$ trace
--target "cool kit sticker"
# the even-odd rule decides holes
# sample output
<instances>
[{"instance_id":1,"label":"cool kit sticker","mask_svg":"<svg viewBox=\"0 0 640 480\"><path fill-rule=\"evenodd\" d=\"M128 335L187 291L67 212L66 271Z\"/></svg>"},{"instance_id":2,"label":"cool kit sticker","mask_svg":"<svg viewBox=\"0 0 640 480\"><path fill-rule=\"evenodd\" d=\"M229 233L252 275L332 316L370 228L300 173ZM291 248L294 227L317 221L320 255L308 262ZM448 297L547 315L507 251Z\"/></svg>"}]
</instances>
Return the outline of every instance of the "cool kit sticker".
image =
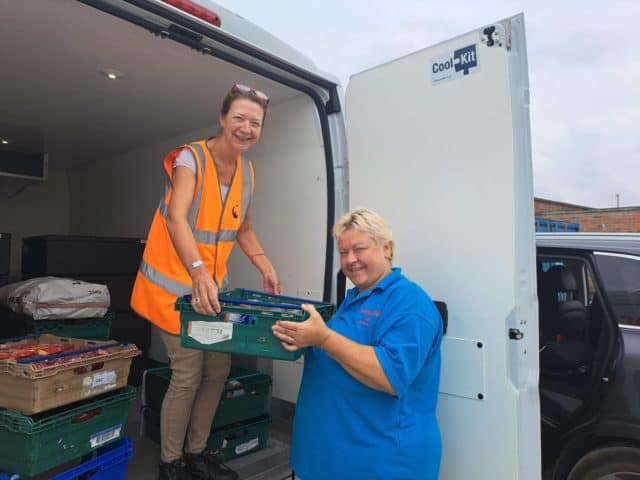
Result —
<instances>
[{"instance_id":1,"label":"cool kit sticker","mask_svg":"<svg viewBox=\"0 0 640 480\"><path fill-rule=\"evenodd\" d=\"M476 44L473 44L441 55L430 60L430 71L432 84L437 84L446 81L462 77L477 72L479 68Z\"/></svg>"}]
</instances>

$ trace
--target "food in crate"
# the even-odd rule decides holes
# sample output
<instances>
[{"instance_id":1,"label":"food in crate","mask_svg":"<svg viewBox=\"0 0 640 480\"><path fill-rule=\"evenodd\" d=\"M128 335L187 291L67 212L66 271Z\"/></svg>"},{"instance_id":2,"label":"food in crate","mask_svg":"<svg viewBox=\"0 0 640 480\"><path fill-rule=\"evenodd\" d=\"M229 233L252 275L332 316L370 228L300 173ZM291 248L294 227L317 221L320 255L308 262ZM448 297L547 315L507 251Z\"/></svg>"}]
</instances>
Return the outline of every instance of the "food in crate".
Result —
<instances>
[{"instance_id":1,"label":"food in crate","mask_svg":"<svg viewBox=\"0 0 640 480\"><path fill-rule=\"evenodd\" d=\"M0 360L34 359L38 357L55 357L31 362L35 368L43 368L56 365L61 365L76 362L87 359L105 356L110 353L107 349L100 348L96 350L84 352L80 352L76 355L72 355L71 352L82 349L82 346L71 344L46 344L38 343L27 345L9 343L9 344L0 344ZM67 355L58 357L55 355L67 352Z\"/></svg>"},{"instance_id":2,"label":"food in crate","mask_svg":"<svg viewBox=\"0 0 640 480\"><path fill-rule=\"evenodd\" d=\"M107 356L110 352L105 349L99 349L94 351L77 353L79 354L58 358L52 358L34 362L35 368L44 368L59 365L63 365L71 363L78 362L89 359L96 359Z\"/></svg>"},{"instance_id":3,"label":"food in crate","mask_svg":"<svg viewBox=\"0 0 640 480\"><path fill-rule=\"evenodd\" d=\"M47 356L69 351L74 349L74 345L70 344L34 344L30 345L10 344L0 344L0 360L14 360L26 358L30 358L40 356Z\"/></svg>"},{"instance_id":4,"label":"food in crate","mask_svg":"<svg viewBox=\"0 0 640 480\"><path fill-rule=\"evenodd\" d=\"M100 341L60 337L48 334L37 336L30 336L18 340L0 341L0 374L0 391L11 392L0 396L0 407L17 410L26 414L33 414L120 388L126 385L132 358L141 353L137 347L126 342Z\"/></svg>"}]
</instances>

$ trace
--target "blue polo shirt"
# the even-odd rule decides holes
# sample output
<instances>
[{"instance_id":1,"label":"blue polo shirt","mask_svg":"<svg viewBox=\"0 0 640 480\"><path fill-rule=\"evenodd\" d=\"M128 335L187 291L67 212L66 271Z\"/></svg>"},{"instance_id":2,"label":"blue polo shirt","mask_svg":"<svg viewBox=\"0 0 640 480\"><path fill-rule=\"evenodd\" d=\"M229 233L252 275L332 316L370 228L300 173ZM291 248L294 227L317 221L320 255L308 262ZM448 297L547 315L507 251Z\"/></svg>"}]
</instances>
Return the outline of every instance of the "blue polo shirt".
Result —
<instances>
[{"instance_id":1,"label":"blue polo shirt","mask_svg":"<svg viewBox=\"0 0 640 480\"><path fill-rule=\"evenodd\" d=\"M291 459L293 470L304 480L325 480L343 478L352 480L401 479L437 480L441 454L441 439L435 415L440 373L440 348L442 337L442 320L430 297L416 284L408 279L396 268L371 290L359 293L356 288L351 289L335 315L328 323L330 328L358 343L372 346L389 381L396 392L395 396L372 389L353 378L335 361L318 348L310 348L305 356L303 376L295 412Z\"/></svg>"}]
</instances>

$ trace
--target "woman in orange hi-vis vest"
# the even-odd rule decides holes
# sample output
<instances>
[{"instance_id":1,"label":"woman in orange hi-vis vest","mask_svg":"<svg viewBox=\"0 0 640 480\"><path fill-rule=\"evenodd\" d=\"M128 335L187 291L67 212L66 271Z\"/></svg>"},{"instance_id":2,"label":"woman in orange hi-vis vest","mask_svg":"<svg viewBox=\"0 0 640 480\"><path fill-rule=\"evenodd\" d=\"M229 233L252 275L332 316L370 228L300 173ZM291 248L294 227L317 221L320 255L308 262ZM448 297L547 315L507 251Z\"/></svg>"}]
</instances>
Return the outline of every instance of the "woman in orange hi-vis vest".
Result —
<instances>
[{"instance_id":1,"label":"woman in orange hi-vis vest","mask_svg":"<svg viewBox=\"0 0 640 480\"><path fill-rule=\"evenodd\" d=\"M191 292L193 309L198 313L213 315L219 312L218 291L225 286L228 258L235 241L262 275L264 291L271 293L282 293L277 273L264 251L252 227L250 206L253 193L254 180L253 165L241 155L259 140L269 100L265 93L236 83L224 99L219 119L220 133L217 137L184 145L170 152L163 161L168 178L164 194L155 213L132 294L131 305L135 311L158 327L170 360L172 375L169 388L163 400L161 415L161 456L159 470L159 480L236 480L238 474L216 460L215 455L205 448L217 405L230 368L229 354L181 348L179 333L179 315L174 309L176 298Z\"/></svg>"}]
</instances>

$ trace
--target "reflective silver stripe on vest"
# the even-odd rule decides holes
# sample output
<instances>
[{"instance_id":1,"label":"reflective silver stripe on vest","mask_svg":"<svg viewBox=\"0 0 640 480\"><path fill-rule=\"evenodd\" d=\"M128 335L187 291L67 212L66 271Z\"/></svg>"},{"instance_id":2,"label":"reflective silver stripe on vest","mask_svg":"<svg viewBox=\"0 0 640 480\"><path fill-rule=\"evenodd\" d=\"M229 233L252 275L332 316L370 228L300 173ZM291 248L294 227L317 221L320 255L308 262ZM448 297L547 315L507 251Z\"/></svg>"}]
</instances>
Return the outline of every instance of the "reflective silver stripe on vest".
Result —
<instances>
[{"instance_id":1,"label":"reflective silver stripe on vest","mask_svg":"<svg viewBox=\"0 0 640 480\"><path fill-rule=\"evenodd\" d=\"M222 230L218 233L217 237L218 241L228 241L226 242L234 241L236 237L237 231L233 230Z\"/></svg>"},{"instance_id":2,"label":"reflective silver stripe on vest","mask_svg":"<svg viewBox=\"0 0 640 480\"><path fill-rule=\"evenodd\" d=\"M202 192L202 180L200 183L200 189L197 190L188 214L188 223L194 231L201 202ZM204 179L204 172L206 167L206 163L204 160L204 152L201 146L196 143L188 144L196 150L194 157L196 162L200 165L201 178ZM158 208L161 215L166 220L168 216L168 206L165 202L171 188L171 184L168 180L165 184L164 192L159 204ZM197 170L197 164L196 166L196 172Z\"/></svg>"},{"instance_id":3,"label":"reflective silver stripe on vest","mask_svg":"<svg viewBox=\"0 0 640 480\"><path fill-rule=\"evenodd\" d=\"M199 230L193 230L194 237L198 243L209 245L215 245L217 242L222 241L231 242L235 240L237 231L231 230L222 230L217 234L214 232Z\"/></svg>"},{"instance_id":4,"label":"reflective silver stripe on vest","mask_svg":"<svg viewBox=\"0 0 640 480\"><path fill-rule=\"evenodd\" d=\"M195 227L200 206L202 194L202 182L201 187L197 192L189 212L188 217L189 223L193 231L196 242L206 245L215 245L220 241L231 242L235 241L237 231L233 230L222 230L218 233L197 229ZM240 223L241 225L245 220L252 196L251 188L252 182L250 163L248 159L242 158L242 170L243 174L242 195L242 209ZM171 187L170 183L167 182L163 196L158 207L160 214L166 219L168 215L168 206L165 201ZM205 159L204 152L201 145L192 142L191 146L198 150L196 156L196 160L201 166L202 179L204 179L204 173L206 161L200 161Z\"/></svg>"},{"instance_id":5,"label":"reflective silver stripe on vest","mask_svg":"<svg viewBox=\"0 0 640 480\"><path fill-rule=\"evenodd\" d=\"M188 214L188 218L190 226L194 231L201 203L202 192L203 188L202 187L205 176L206 156L200 143L191 143L190 145L196 152L195 158L200 167L201 178L200 183L200 187L197 191Z\"/></svg>"},{"instance_id":6,"label":"reflective silver stripe on vest","mask_svg":"<svg viewBox=\"0 0 640 480\"><path fill-rule=\"evenodd\" d=\"M242 158L243 185L242 186L242 206L243 204L241 215L240 224L244 223L251 199L251 177L252 179L250 164L249 160L245 158Z\"/></svg>"},{"instance_id":7,"label":"reflective silver stripe on vest","mask_svg":"<svg viewBox=\"0 0 640 480\"><path fill-rule=\"evenodd\" d=\"M160 202L158 206L159 211L162 217L166 219L168 216L168 206L165 201L166 198L169 193L171 186L170 182L168 180L165 184L164 192L160 200Z\"/></svg>"},{"instance_id":8,"label":"reflective silver stripe on vest","mask_svg":"<svg viewBox=\"0 0 640 480\"><path fill-rule=\"evenodd\" d=\"M180 297L181 296L191 293L191 287L175 281L165 276L149 265L146 261L142 260L140 266L139 270L142 275L154 284L175 295Z\"/></svg>"}]
</instances>

